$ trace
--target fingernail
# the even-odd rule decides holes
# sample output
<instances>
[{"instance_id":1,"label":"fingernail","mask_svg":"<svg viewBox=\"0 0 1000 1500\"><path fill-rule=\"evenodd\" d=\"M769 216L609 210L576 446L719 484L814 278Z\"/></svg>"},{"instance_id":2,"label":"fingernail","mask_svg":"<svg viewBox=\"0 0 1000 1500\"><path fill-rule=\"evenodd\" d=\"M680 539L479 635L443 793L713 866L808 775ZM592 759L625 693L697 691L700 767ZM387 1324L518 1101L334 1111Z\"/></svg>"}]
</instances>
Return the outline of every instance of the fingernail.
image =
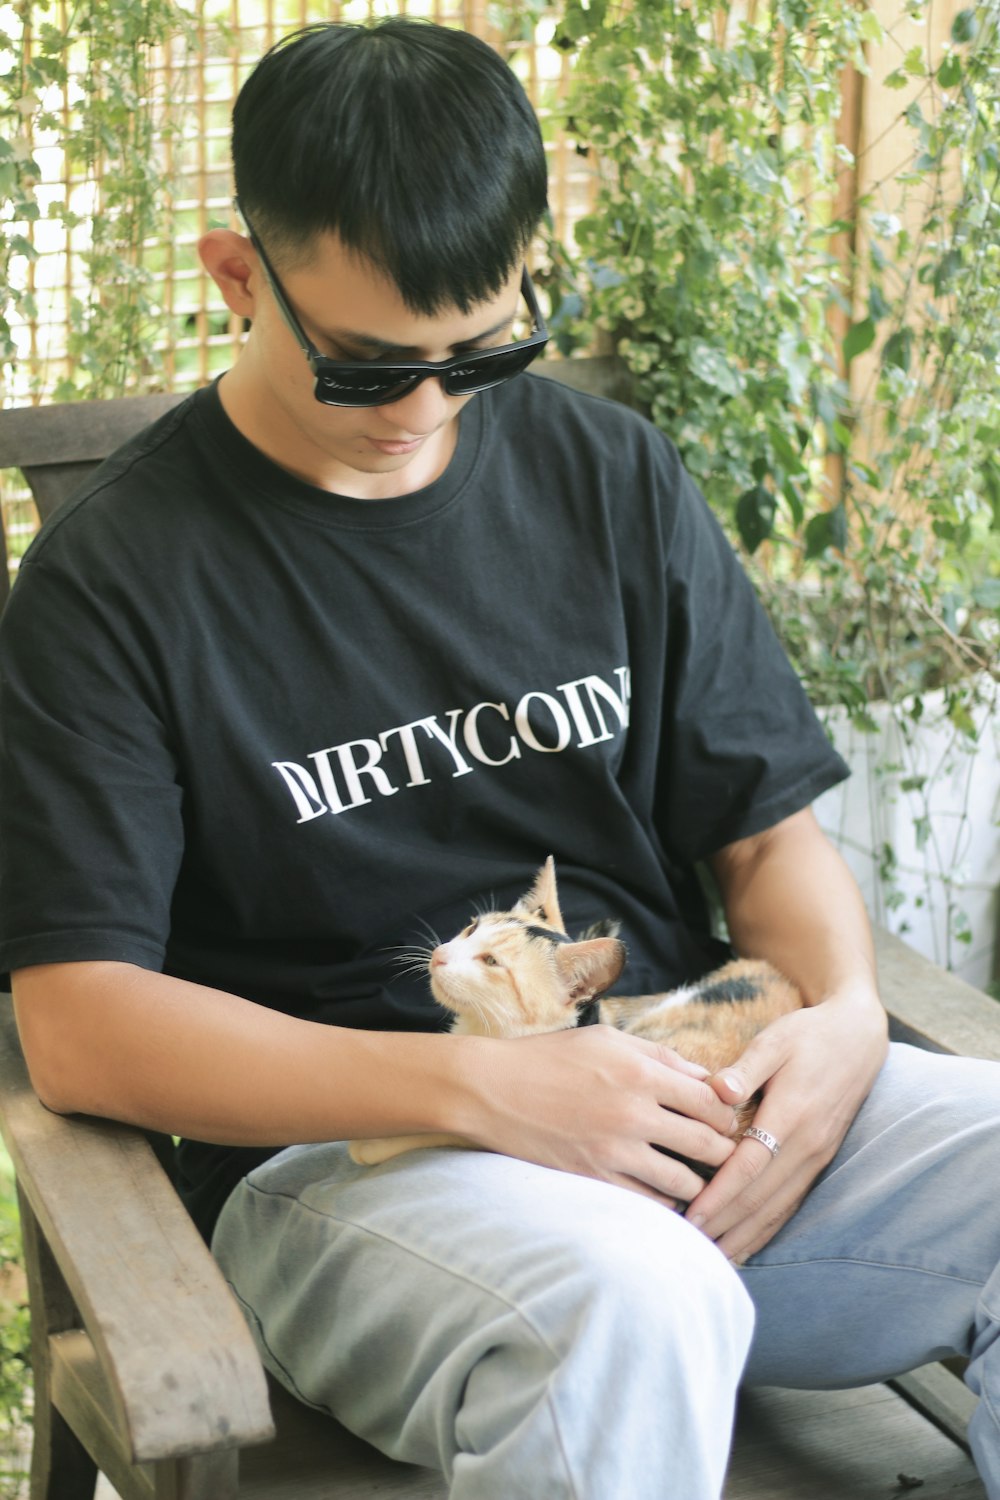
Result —
<instances>
[{"instance_id":1,"label":"fingernail","mask_svg":"<svg viewBox=\"0 0 1000 1500\"><path fill-rule=\"evenodd\" d=\"M721 1081L727 1089L738 1094L742 1087L742 1081L738 1076L728 1073L724 1073L720 1075Z\"/></svg>"},{"instance_id":2,"label":"fingernail","mask_svg":"<svg viewBox=\"0 0 1000 1500\"><path fill-rule=\"evenodd\" d=\"M688 1216L688 1222L697 1229L701 1229L705 1223L705 1215L701 1214L696 1214Z\"/></svg>"}]
</instances>

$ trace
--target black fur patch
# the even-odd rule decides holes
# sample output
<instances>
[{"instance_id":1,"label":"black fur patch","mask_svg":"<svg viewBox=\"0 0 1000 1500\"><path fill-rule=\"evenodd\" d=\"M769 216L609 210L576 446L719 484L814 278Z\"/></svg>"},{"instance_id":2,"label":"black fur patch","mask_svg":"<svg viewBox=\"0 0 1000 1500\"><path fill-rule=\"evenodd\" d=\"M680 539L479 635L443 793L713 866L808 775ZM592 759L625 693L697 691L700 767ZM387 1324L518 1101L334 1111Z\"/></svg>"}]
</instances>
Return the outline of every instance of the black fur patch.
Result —
<instances>
[{"instance_id":1,"label":"black fur patch","mask_svg":"<svg viewBox=\"0 0 1000 1500\"><path fill-rule=\"evenodd\" d=\"M544 939L554 943L566 943L572 941L567 935L551 929L529 924L525 924L525 930L530 937Z\"/></svg>"},{"instance_id":2,"label":"black fur patch","mask_svg":"<svg viewBox=\"0 0 1000 1500\"><path fill-rule=\"evenodd\" d=\"M600 997L594 997L579 1007L577 1014L577 1027L600 1024Z\"/></svg>"},{"instance_id":3,"label":"black fur patch","mask_svg":"<svg viewBox=\"0 0 1000 1500\"><path fill-rule=\"evenodd\" d=\"M715 982L704 987L698 987L695 994L692 998L709 1004L748 1001L758 998L763 992L759 982L746 977L736 977Z\"/></svg>"}]
</instances>

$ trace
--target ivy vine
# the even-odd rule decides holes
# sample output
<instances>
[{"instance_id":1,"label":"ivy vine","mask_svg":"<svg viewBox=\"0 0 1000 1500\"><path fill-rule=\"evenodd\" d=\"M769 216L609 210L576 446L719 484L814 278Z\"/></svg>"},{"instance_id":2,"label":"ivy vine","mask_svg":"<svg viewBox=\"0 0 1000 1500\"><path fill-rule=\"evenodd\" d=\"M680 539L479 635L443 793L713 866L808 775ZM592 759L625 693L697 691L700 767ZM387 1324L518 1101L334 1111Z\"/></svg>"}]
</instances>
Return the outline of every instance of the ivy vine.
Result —
<instances>
[{"instance_id":1,"label":"ivy vine","mask_svg":"<svg viewBox=\"0 0 1000 1500\"><path fill-rule=\"evenodd\" d=\"M68 372L55 391L56 399L115 395L154 384L157 371L156 336L160 311L149 249L165 229L170 183L165 144L178 125L153 64L166 50L194 40L192 13L176 0L21 0L10 8L10 23L0 31L0 201L4 232L0 261L0 357L8 367L18 360L17 331L39 315L29 268L39 260L38 227L42 218L57 222L82 245L80 256L86 271L86 290L69 306ZM57 142L65 157L72 201L55 200L40 190L43 176L37 158L47 139Z\"/></svg>"},{"instance_id":2,"label":"ivy vine","mask_svg":"<svg viewBox=\"0 0 1000 1500\"><path fill-rule=\"evenodd\" d=\"M867 71L867 50L885 39L876 15L844 0L769 0L747 10L712 0L564 0L555 41L572 59L571 85L561 109L565 128L596 174L595 207L576 227L574 247L557 246L552 284L555 327L565 353L604 329L633 374L636 399L671 438L746 554L764 599L814 698L864 715L868 702L951 683L954 723L971 728L968 697L995 673L1000 593L1000 5L994 0L959 14L942 57L929 61L920 46L905 54L889 84L921 77L926 92L905 111L913 149L899 182L926 203L917 233L869 197L845 220L834 216L840 175L854 165L836 134L845 70ZM851 389L848 368L870 348L878 351L877 379L861 397ZM856 278L867 288L860 317L851 292ZM847 235L856 247L846 261L837 244Z\"/></svg>"},{"instance_id":3,"label":"ivy vine","mask_svg":"<svg viewBox=\"0 0 1000 1500\"><path fill-rule=\"evenodd\" d=\"M945 962L973 936L961 899L962 862L974 817L996 819L996 809L964 807L945 840L933 816L939 786L962 778L996 724L1000 627L1000 0L959 11L939 56L888 37L875 13L848 0L759 0L749 7L720 0L561 0L555 44L571 58L570 85L551 106L594 177L594 208L576 227L573 245L553 244L549 281L556 337L567 354L603 333L631 371L636 402L673 439L732 537L812 698L867 730L889 723L882 796L907 806L925 883L916 905L944 901ZM907 143L888 207L878 185L853 203L840 189L856 166L841 119L846 78L869 72L869 55L899 49L886 83L913 96L897 115ZM900 857L890 842L879 853L882 909L902 905ZM920 734L929 719L937 723L938 762L929 767ZM926 22L924 0L902 0L902 23Z\"/></svg>"}]
</instances>

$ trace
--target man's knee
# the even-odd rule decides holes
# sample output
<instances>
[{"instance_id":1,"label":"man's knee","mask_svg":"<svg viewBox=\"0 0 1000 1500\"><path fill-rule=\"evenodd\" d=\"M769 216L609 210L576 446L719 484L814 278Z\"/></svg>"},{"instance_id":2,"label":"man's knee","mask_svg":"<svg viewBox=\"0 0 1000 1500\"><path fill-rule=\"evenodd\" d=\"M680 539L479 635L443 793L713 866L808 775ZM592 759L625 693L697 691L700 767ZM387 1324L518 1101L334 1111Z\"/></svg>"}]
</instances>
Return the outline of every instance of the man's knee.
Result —
<instances>
[{"instance_id":1,"label":"man's knee","mask_svg":"<svg viewBox=\"0 0 1000 1500\"><path fill-rule=\"evenodd\" d=\"M585 1328L590 1338L604 1336L633 1350L645 1345L656 1358L683 1367L693 1358L718 1364L720 1374L742 1370L753 1332L754 1306L736 1271L715 1246L678 1216L648 1200L638 1199L635 1206L628 1204L613 1225L601 1225L601 1232L586 1240L574 1240L563 1249L548 1288L549 1314L561 1310L569 1330Z\"/></svg>"}]
</instances>

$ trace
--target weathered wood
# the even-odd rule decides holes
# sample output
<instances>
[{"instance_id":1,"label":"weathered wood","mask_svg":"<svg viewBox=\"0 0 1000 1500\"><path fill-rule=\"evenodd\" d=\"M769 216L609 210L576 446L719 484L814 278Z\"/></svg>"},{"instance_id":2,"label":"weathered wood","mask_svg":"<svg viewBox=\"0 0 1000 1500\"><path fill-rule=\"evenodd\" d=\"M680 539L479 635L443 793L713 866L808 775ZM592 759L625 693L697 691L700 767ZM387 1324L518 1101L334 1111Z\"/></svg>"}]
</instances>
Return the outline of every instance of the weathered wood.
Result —
<instances>
[{"instance_id":1,"label":"weathered wood","mask_svg":"<svg viewBox=\"0 0 1000 1500\"><path fill-rule=\"evenodd\" d=\"M239 1452L232 1450L176 1460L156 1465L155 1500L236 1500L239 1484Z\"/></svg>"},{"instance_id":2,"label":"weathered wood","mask_svg":"<svg viewBox=\"0 0 1000 1500\"><path fill-rule=\"evenodd\" d=\"M629 404L633 395L633 379L625 363L616 356L596 356L580 359L541 359L532 366L532 372L586 393Z\"/></svg>"},{"instance_id":3,"label":"weathered wood","mask_svg":"<svg viewBox=\"0 0 1000 1500\"><path fill-rule=\"evenodd\" d=\"M172 392L141 397L10 408L0 412L0 468L11 467L25 468L68 463L98 463L125 441L177 405L184 397Z\"/></svg>"},{"instance_id":4,"label":"weathered wood","mask_svg":"<svg viewBox=\"0 0 1000 1500\"><path fill-rule=\"evenodd\" d=\"M272 1432L265 1381L249 1331L216 1265L140 1132L108 1122L81 1118L67 1120L44 1109L30 1088L8 999L0 1014L0 1122L22 1188L70 1291L105 1372L113 1420L135 1462L174 1457L265 1440Z\"/></svg>"},{"instance_id":5,"label":"weathered wood","mask_svg":"<svg viewBox=\"0 0 1000 1500\"><path fill-rule=\"evenodd\" d=\"M894 1035L900 1040L911 1041L924 1049L1000 1061L1000 1004L948 971L942 969L909 947L901 938L877 928L875 938L881 994L893 1020Z\"/></svg>"},{"instance_id":6,"label":"weathered wood","mask_svg":"<svg viewBox=\"0 0 1000 1500\"><path fill-rule=\"evenodd\" d=\"M985 1490L968 1455L885 1386L870 1386L850 1391L796 1391L765 1388L741 1394L732 1463L724 1492L725 1500L885 1500L910 1493L899 1476L921 1481L911 1489L922 1500L985 1500Z\"/></svg>"},{"instance_id":7,"label":"weathered wood","mask_svg":"<svg viewBox=\"0 0 1000 1500\"><path fill-rule=\"evenodd\" d=\"M121 1500L156 1500L152 1465L133 1465L128 1456L116 1421L114 1396L89 1336L80 1329L52 1337L50 1341L53 1400L75 1431L80 1434L102 1473L107 1476Z\"/></svg>"},{"instance_id":8,"label":"weathered wood","mask_svg":"<svg viewBox=\"0 0 1000 1500\"><path fill-rule=\"evenodd\" d=\"M327 1416L303 1406L272 1382L272 1409L278 1432L278 1443L245 1451L240 1455L240 1500L370 1500L444 1500L449 1490L441 1474L435 1470L397 1463L385 1457Z\"/></svg>"},{"instance_id":9,"label":"weathered wood","mask_svg":"<svg viewBox=\"0 0 1000 1500\"><path fill-rule=\"evenodd\" d=\"M968 1449L967 1430L978 1399L956 1374L942 1364L925 1366L896 1378L889 1383L907 1402L961 1446Z\"/></svg>"},{"instance_id":10,"label":"weathered wood","mask_svg":"<svg viewBox=\"0 0 1000 1500\"><path fill-rule=\"evenodd\" d=\"M96 1462L79 1438L73 1424L67 1421L55 1400L51 1347L52 1337L77 1326L80 1316L62 1275L53 1258L25 1194L18 1183L18 1201L25 1269L31 1315L31 1357L34 1397L31 1472L31 1500L92 1500L96 1478Z\"/></svg>"},{"instance_id":11,"label":"weathered wood","mask_svg":"<svg viewBox=\"0 0 1000 1500\"><path fill-rule=\"evenodd\" d=\"M0 412L0 468L20 467L31 490L41 520L46 520L114 449L185 399L173 393L105 401L75 402L52 406L11 408Z\"/></svg>"}]
</instances>

